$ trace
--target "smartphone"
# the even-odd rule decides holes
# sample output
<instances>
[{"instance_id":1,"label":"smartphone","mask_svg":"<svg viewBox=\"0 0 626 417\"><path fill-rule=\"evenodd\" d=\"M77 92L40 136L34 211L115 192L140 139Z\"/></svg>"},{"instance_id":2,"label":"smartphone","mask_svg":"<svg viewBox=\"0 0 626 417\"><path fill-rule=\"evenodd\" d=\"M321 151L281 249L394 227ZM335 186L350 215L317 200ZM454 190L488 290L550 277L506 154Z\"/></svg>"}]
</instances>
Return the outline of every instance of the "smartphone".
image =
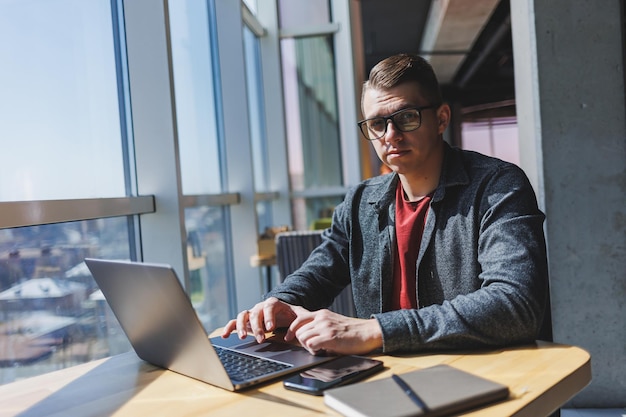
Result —
<instances>
[{"instance_id":1,"label":"smartphone","mask_svg":"<svg viewBox=\"0 0 626 417\"><path fill-rule=\"evenodd\" d=\"M378 360L360 356L352 355L341 357L306 370L285 379L282 383L286 389L297 391L313 395L322 395L324 390L341 385L348 384L380 371L383 369L383 362Z\"/></svg>"}]
</instances>

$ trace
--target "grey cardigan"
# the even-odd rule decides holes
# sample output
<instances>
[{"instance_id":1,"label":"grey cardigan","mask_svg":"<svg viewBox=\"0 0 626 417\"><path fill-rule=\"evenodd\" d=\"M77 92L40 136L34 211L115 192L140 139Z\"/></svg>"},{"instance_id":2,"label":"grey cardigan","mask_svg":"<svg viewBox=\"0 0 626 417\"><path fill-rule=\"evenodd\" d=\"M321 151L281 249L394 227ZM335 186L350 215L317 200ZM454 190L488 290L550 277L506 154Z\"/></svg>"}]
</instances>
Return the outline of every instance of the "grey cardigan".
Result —
<instances>
[{"instance_id":1,"label":"grey cardigan","mask_svg":"<svg viewBox=\"0 0 626 417\"><path fill-rule=\"evenodd\" d=\"M341 290L351 282L358 318L377 318L383 333L383 352L499 346L534 341L542 321L547 295L547 262L543 227L544 215L538 208L534 192L525 174L517 166L473 152L453 148L445 144L444 162L439 184L433 195L417 260L417 289L418 309L392 311L393 252L395 248L395 192L398 176L391 174L366 180L349 191L344 200L335 210L331 227L324 232L322 243L302 266L265 297L274 296L286 302L314 310L327 307Z\"/></svg>"}]
</instances>

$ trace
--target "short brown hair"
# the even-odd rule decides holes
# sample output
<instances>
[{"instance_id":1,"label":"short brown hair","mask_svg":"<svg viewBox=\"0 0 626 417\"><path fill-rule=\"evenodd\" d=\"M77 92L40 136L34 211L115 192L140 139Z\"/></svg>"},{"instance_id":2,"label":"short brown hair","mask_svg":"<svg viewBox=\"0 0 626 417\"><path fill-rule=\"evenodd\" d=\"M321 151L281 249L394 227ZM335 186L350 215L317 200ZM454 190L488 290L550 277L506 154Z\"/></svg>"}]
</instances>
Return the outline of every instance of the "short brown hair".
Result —
<instances>
[{"instance_id":1,"label":"short brown hair","mask_svg":"<svg viewBox=\"0 0 626 417\"><path fill-rule=\"evenodd\" d=\"M429 103L435 105L442 103L442 96L438 80L431 65L425 59L418 55L404 53L391 56L381 61L372 68L369 75L369 79L363 84L362 98L368 89L378 89L385 90L406 82L417 82L420 87L420 92Z\"/></svg>"}]
</instances>

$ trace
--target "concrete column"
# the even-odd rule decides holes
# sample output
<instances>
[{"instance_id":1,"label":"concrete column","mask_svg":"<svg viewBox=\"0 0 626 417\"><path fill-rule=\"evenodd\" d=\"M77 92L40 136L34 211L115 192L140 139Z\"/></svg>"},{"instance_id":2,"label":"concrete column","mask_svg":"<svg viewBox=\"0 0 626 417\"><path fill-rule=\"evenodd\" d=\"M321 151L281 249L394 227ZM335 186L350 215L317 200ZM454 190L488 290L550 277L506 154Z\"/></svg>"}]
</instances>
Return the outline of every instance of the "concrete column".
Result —
<instances>
[{"instance_id":1,"label":"concrete column","mask_svg":"<svg viewBox=\"0 0 626 417\"><path fill-rule=\"evenodd\" d=\"M536 187L541 205L547 216L546 233L548 244L554 341L581 346L592 354L593 382L572 400L570 407L615 408L626 406L626 118L624 74L623 2L616 0L597 2L585 0L511 0L511 9L521 163Z\"/></svg>"}]
</instances>

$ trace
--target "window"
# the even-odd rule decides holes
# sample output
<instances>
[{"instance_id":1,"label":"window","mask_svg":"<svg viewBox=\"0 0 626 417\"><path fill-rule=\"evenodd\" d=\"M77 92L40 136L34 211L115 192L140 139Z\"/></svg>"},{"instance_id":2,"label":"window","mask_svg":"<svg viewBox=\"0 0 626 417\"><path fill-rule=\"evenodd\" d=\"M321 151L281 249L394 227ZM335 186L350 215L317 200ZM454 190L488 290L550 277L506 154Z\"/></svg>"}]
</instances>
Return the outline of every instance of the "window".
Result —
<instances>
[{"instance_id":1,"label":"window","mask_svg":"<svg viewBox=\"0 0 626 417\"><path fill-rule=\"evenodd\" d=\"M177 135L180 154L180 161L182 174L183 192L188 195L214 193L222 193L222 187L219 137L217 117L214 67L213 62L212 34L209 25L207 2L195 0L169 1L170 32L172 48L176 111Z\"/></svg>"},{"instance_id":2,"label":"window","mask_svg":"<svg viewBox=\"0 0 626 417\"><path fill-rule=\"evenodd\" d=\"M264 95L262 81L262 71L260 59L259 40L248 27L244 26L244 44L246 71L249 122L254 179L254 188L257 195L270 192L269 184L268 155L264 105ZM256 203L257 218L259 233L263 233L265 229L272 226L272 206L271 201L264 199Z\"/></svg>"},{"instance_id":3,"label":"window","mask_svg":"<svg viewBox=\"0 0 626 417\"><path fill-rule=\"evenodd\" d=\"M338 186L342 185L341 154L336 96L334 61L331 36L282 40L283 58L283 72L285 81L285 97L288 132L290 175L293 190L300 191L304 189Z\"/></svg>"},{"instance_id":4,"label":"window","mask_svg":"<svg viewBox=\"0 0 626 417\"><path fill-rule=\"evenodd\" d=\"M472 150L510 162L519 165L518 131L515 117L500 117L496 118L487 118L480 120L462 122L462 148Z\"/></svg>"},{"instance_id":5,"label":"window","mask_svg":"<svg viewBox=\"0 0 626 417\"><path fill-rule=\"evenodd\" d=\"M294 38L281 41L282 50L284 85L287 125L287 134L289 158L289 172L292 191L299 192L315 189L340 189L343 184L342 171L342 160L336 93L334 61L334 55L332 47L332 36ZM308 229L321 219L329 217L335 205L341 201L341 196L318 198L305 196L294 199L293 206L294 228L299 229Z\"/></svg>"},{"instance_id":6,"label":"window","mask_svg":"<svg viewBox=\"0 0 626 417\"><path fill-rule=\"evenodd\" d=\"M203 0L169 1L170 32L174 78L177 136L180 153L180 162L183 191L185 195L219 197L224 189L222 161L222 143L219 116L218 72L215 68L216 50L209 3ZM188 204L184 211L188 276L188 291L199 318L207 330L211 331L227 322L231 314L231 302L227 244L230 231L227 226L228 208L220 203L214 206L201 203Z\"/></svg>"},{"instance_id":7,"label":"window","mask_svg":"<svg viewBox=\"0 0 626 417\"><path fill-rule=\"evenodd\" d=\"M15 201L126 196L122 138L110 0L89 1L71 0L50 2L41 0L28 2L3 2L0 8L0 35L5 41L0 43L0 54L5 58L0 66L0 124L3 130L2 139L3 149L10 150L10 157L4 157L0 178L0 201Z\"/></svg>"},{"instance_id":8,"label":"window","mask_svg":"<svg viewBox=\"0 0 626 417\"><path fill-rule=\"evenodd\" d=\"M288 146L289 171L291 190L294 197L292 204L294 227L298 229L309 229L328 217L343 196L345 186L340 121L340 111L338 106L334 41L336 27L332 26L329 3L319 0L315 2L298 2L280 1L279 5L281 30L284 34L281 44L282 71Z\"/></svg>"},{"instance_id":9,"label":"window","mask_svg":"<svg viewBox=\"0 0 626 417\"><path fill-rule=\"evenodd\" d=\"M59 1L4 2L0 7L0 36L13 41L0 43L0 53L8 59L0 68L0 122L3 126L2 145L11 153L0 167L0 201L2 211L0 242L0 384L129 350L129 344L104 301L83 261L85 257L136 259L136 214L152 211L150 207L138 208L145 199L127 197L134 188L130 170L132 152L127 136L122 47L117 29L117 5L107 0L89 2L65 0Z\"/></svg>"}]
</instances>

